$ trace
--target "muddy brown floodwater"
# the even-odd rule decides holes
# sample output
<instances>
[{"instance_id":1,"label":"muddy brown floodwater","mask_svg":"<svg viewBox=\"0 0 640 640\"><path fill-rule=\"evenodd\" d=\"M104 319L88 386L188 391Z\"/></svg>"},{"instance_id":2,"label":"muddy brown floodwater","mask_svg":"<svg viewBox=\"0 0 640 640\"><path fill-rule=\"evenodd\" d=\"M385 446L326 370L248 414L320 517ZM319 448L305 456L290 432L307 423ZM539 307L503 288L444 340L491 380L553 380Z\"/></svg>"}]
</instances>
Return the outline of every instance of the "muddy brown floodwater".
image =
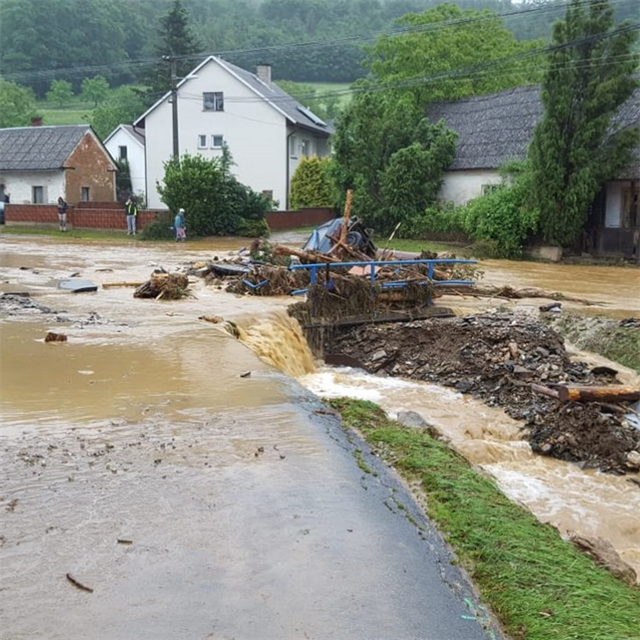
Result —
<instances>
[{"instance_id":1,"label":"muddy brown floodwater","mask_svg":"<svg viewBox=\"0 0 640 640\"><path fill-rule=\"evenodd\" d=\"M0 524L0 627L10 640L81 637L93 640L195 638L420 638L472 640L486 635L457 608L466 592L460 575L450 577L446 553L429 537L427 554L414 548L415 530L393 511L392 491L380 481L363 480L338 429L313 414L317 401L301 385L322 396L347 395L375 400L392 413L414 409L441 428L463 454L495 476L504 492L562 530L606 537L640 574L640 489L624 479L534 455L504 413L442 387L315 365L298 328L282 313L292 299L237 296L195 282L195 298L173 302L133 299L131 287L102 288L96 293L71 295L57 289L58 280L76 273L97 283L143 282L155 267L178 268L184 263L241 248L238 239L179 246L128 242L112 244L0 237L0 292L30 291L35 308L5 308L0 318ZM588 310L618 316L639 315L640 274L634 269L489 262L483 264L488 283L543 287L603 302ZM519 303L455 297L440 302L465 312ZM237 323L242 343L221 327L198 318L213 314ZM68 334L66 344L43 344L47 330ZM66 572L95 590L85 594L65 580ZM454 590L439 587L443 578Z\"/></svg>"},{"instance_id":2,"label":"muddy brown floodwater","mask_svg":"<svg viewBox=\"0 0 640 640\"><path fill-rule=\"evenodd\" d=\"M30 298L6 297L0 300L0 637L10 640L115 640L252 639L261 640L405 638L476 640L501 637L430 523L413 506L412 525L403 508L412 504L405 488L381 464L377 477L363 477L354 460L354 448L332 416L314 413L321 403L283 370L298 377L314 367L300 334L282 310L291 300L233 296L194 282L194 298L173 302L133 299L131 287L100 288L97 293L73 294L58 291L56 282L75 273L101 284L146 280L155 267L171 268L241 246L237 241L191 246L54 242L46 239L0 238L1 291L30 292ZM219 326L200 319L204 315L233 319L248 347ZM44 343L47 330L67 334L67 343Z\"/></svg>"}]
</instances>

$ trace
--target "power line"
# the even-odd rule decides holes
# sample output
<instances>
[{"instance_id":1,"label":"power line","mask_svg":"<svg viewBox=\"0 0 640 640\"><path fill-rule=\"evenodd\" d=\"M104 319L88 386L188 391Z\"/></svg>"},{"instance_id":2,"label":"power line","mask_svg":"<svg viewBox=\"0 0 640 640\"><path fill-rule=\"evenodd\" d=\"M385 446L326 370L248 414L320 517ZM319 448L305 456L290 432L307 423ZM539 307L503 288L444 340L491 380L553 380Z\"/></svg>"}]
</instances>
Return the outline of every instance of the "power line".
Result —
<instances>
[{"instance_id":1,"label":"power line","mask_svg":"<svg viewBox=\"0 0 640 640\"><path fill-rule=\"evenodd\" d=\"M634 23L606 33L597 34L565 43L527 51L463 68L446 70L426 76L416 76L395 81L374 83L323 93L322 98L383 90L387 90L409 88L441 82L453 80L457 78L466 79L491 71L503 75L519 72L535 71L535 68L521 66L508 68L502 68L503 64L520 60L525 61L532 58L568 48L615 36L625 32L639 30L640 23ZM243 103L260 102L265 99L259 96L239 97L225 97L225 102L234 103ZM291 101L291 97L287 95L280 96L267 96L268 101L275 103ZM321 99L316 93L298 96L298 101ZM621 56L633 60L638 55L632 53ZM194 95L181 92L180 95ZM541 71L547 67L539 66ZM592 60L587 64L593 64Z\"/></svg>"},{"instance_id":2,"label":"power line","mask_svg":"<svg viewBox=\"0 0 640 640\"><path fill-rule=\"evenodd\" d=\"M333 39L271 45L260 47L209 52L174 57L178 60L201 60L212 55L220 57L233 56L280 51L288 51L309 48L319 48L344 44L386 36L390 36L437 31L443 29L507 17L517 17L534 13L558 12L567 8L571 3L567 2L562 4L539 6L522 10L494 13L472 18L464 18L422 25L397 28L385 31L372 32ZM107 70L113 71L126 68L155 65L161 62L160 57L97 65L85 65L63 68L12 72L4 75L6 79L30 78L41 79L69 77ZM614 5L629 0L602 0L602 4ZM589 5L592 0L580 0L580 5Z\"/></svg>"}]
</instances>

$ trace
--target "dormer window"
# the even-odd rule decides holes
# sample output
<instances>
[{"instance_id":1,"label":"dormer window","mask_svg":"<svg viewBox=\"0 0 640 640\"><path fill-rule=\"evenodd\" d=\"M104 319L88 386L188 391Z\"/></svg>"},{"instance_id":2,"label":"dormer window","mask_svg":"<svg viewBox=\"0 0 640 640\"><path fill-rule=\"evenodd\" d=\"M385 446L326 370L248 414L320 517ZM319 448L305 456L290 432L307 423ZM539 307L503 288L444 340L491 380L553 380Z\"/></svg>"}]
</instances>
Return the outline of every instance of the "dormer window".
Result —
<instances>
[{"instance_id":1,"label":"dormer window","mask_svg":"<svg viewBox=\"0 0 640 640\"><path fill-rule=\"evenodd\" d=\"M223 92L203 92L203 111L224 111L224 99Z\"/></svg>"}]
</instances>

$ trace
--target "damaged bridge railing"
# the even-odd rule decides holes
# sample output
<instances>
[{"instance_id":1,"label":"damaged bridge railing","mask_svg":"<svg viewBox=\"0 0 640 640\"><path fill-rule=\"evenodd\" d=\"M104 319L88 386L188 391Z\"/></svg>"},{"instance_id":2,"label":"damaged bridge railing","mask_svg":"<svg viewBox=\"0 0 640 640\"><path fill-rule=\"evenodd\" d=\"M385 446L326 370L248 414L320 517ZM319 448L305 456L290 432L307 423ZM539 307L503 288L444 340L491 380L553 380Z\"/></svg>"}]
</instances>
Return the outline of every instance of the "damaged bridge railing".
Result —
<instances>
[{"instance_id":1,"label":"damaged bridge railing","mask_svg":"<svg viewBox=\"0 0 640 640\"><path fill-rule=\"evenodd\" d=\"M372 288L375 283L382 289L402 289L410 284L427 285L435 287L462 287L475 285L475 280L449 278L436 267L469 264L477 264L477 260L469 260L453 258L435 259L380 260L370 261L334 262L324 262L305 264L290 264L289 269L293 271L305 269L310 271L310 287L292 291L290 295L300 295L308 293L315 285L320 283L321 273L325 273L324 285L329 287L331 283L331 270L338 268L354 269L354 268L362 270L358 275L369 278ZM378 276L384 270L388 275L389 269L397 275L402 275L402 271L419 266L426 266L426 273L419 273L424 279L417 282L414 276L411 280L395 279L384 281L379 281ZM353 270L348 273L353 274Z\"/></svg>"}]
</instances>

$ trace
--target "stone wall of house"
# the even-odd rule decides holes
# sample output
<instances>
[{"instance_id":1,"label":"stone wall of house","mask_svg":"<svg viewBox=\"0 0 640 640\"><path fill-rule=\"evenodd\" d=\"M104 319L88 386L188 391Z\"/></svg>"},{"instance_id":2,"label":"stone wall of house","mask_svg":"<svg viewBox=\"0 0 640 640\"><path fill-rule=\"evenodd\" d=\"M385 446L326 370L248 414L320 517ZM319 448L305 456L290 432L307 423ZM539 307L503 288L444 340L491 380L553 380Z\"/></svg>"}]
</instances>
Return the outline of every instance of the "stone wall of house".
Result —
<instances>
[{"instance_id":1,"label":"stone wall of house","mask_svg":"<svg viewBox=\"0 0 640 640\"><path fill-rule=\"evenodd\" d=\"M83 202L76 206L70 206L67 215L67 226L70 228L126 230L126 219L122 203L113 202L102 203L94 202ZM57 227L58 223L57 206L50 204L44 205L22 204L6 204L5 209L5 222L7 226ZM276 211L267 213L267 222L272 230L279 230L297 228L303 226L316 226L335 218L337 214L336 210L325 208L310 208L297 211ZM166 211L140 210L138 215L137 226L139 230L154 220L159 213L167 213Z\"/></svg>"},{"instance_id":2,"label":"stone wall of house","mask_svg":"<svg viewBox=\"0 0 640 640\"><path fill-rule=\"evenodd\" d=\"M76 148L69 157L65 165L68 169L65 173L66 186L65 190L67 202L75 205L84 199L95 202L113 202L116 198L116 176L112 162L93 134L89 131L83 137ZM88 197L83 198L82 188L88 189Z\"/></svg>"}]
</instances>

